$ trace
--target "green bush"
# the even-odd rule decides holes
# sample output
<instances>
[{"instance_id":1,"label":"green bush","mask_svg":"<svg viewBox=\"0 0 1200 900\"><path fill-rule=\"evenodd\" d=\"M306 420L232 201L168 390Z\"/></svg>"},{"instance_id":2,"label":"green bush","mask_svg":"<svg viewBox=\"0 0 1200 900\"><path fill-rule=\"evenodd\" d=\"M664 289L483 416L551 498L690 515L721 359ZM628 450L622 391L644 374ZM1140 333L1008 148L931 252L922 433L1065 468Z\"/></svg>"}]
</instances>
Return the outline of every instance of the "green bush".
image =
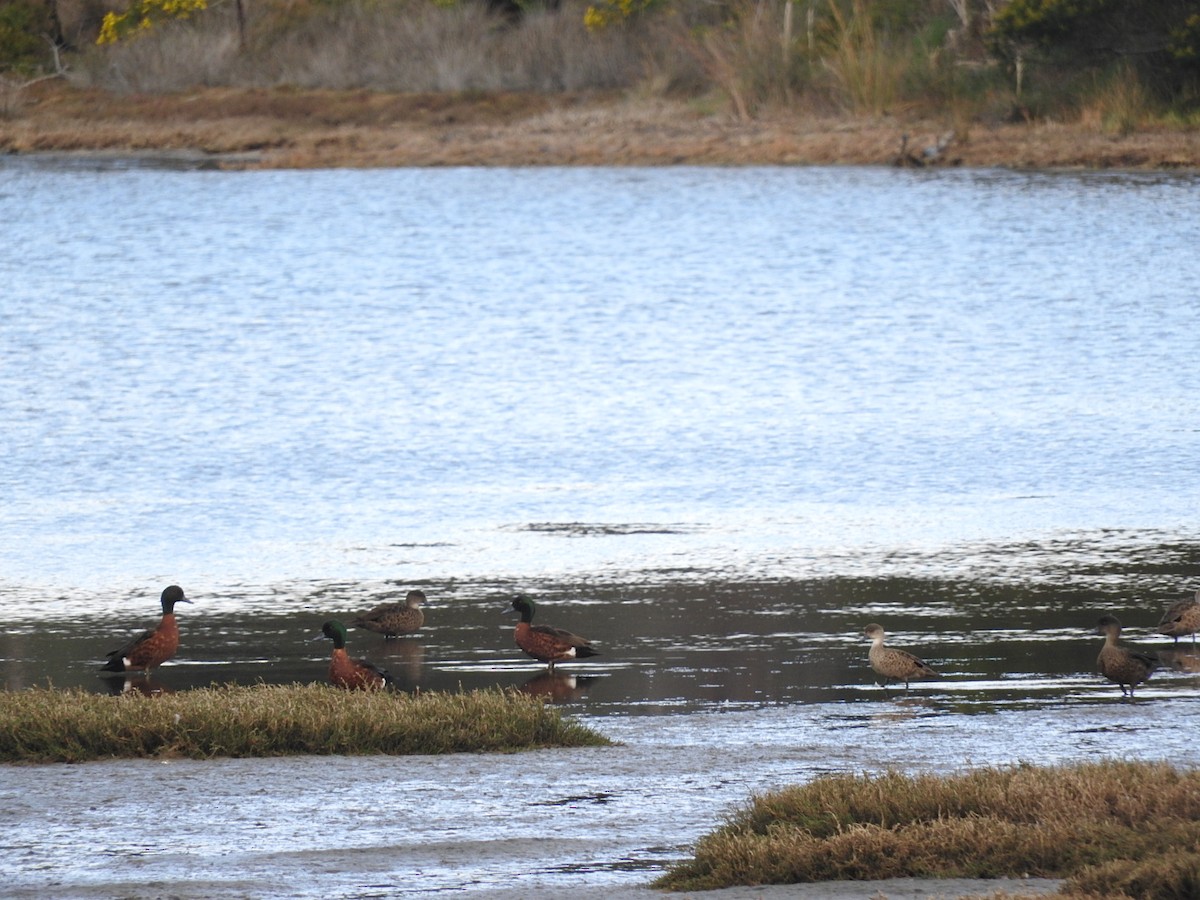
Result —
<instances>
[{"instance_id":1,"label":"green bush","mask_svg":"<svg viewBox=\"0 0 1200 900\"><path fill-rule=\"evenodd\" d=\"M1192 95L1200 84L1200 19L1194 0L1012 0L996 11L989 37L993 53L1010 60L1021 54L1046 66L1057 79L1059 71L1111 72L1116 64L1129 67L1145 87L1160 99L1169 100Z\"/></svg>"},{"instance_id":2,"label":"green bush","mask_svg":"<svg viewBox=\"0 0 1200 900\"><path fill-rule=\"evenodd\" d=\"M50 67L52 60L50 40L55 33L54 22L48 5L34 0L0 0L0 72L11 72L25 75L38 73Z\"/></svg>"}]
</instances>

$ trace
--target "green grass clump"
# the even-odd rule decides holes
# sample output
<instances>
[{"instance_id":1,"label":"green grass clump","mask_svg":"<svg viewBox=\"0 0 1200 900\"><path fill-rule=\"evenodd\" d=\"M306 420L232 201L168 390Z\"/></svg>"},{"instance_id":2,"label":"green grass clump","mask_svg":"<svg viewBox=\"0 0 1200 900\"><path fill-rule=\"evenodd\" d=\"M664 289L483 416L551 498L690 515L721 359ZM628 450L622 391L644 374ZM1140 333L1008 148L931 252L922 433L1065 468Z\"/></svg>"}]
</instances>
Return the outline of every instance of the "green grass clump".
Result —
<instances>
[{"instance_id":1,"label":"green grass clump","mask_svg":"<svg viewBox=\"0 0 1200 900\"><path fill-rule=\"evenodd\" d=\"M680 890L716 889L730 886L917 877L951 878L1034 877L1068 878L1119 860L1138 860L1121 871L1130 884L1171 868L1170 883L1195 885L1200 844L1200 771L1181 771L1164 764L1103 762L1064 767L989 768L947 777L923 775L834 776L756 797L721 828L700 840L693 859L680 863L659 879L655 886ZM1198 896L1194 893L1134 893L1134 897ZM1079 892L1096 891L1080 880Z\"/></svg>"},{"instance_id":2,"label":"green grass clump","mask_svg":"<svg viewBox=\"0 0 1200 900\"><path fill-rule=\"evenodd\" d=\"M598 732L563 718L560 712L525 694L497 689L455 693L432 693L415 696L390 692L348 692L324 685L256 686L229 685L151 696L132 694L114 697L80 690L35 689L0 693L0 762L70 762L119 757L241 757L304 754L435 754L461 752L506 752L545 747L604 746L611 742Z\"/></svg>"}]
</instances>

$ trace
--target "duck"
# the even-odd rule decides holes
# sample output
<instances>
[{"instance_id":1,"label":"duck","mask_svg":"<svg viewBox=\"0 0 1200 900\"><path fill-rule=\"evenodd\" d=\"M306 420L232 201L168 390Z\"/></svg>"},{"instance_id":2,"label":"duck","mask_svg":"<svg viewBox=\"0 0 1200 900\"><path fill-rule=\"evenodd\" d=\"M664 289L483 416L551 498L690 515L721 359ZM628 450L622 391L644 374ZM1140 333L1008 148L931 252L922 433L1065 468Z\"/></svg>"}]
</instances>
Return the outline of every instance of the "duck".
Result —
<instances>
[{"instance_id":1,"label":"duck","mask_svg":"<svg viewBox=\"0 0 1200 900\"><path fill-rule=\"evenodd\" d=\"M545 625L534 626L532 622L535 612L534 602L523 595L512 600L512 609L520 614L520 620L515 628L515 644L530 657L546 663L550 672L554 671L555 663L599 655L599 651L586 639L563 629Z\"/></svg>"},{"instance_id":2,"label":"duck","mask_svg":"<svg viewBox=\"0 0 1200 900\"><path fill-rule=\"evenodd\" d=\"M1172 636L1176 644L1180 637L1191 633L1193 646L1196 642L1196 634L1200 627L1200 590L1193 598L1180 601L1172 605L1163 615L1157 627L1157 633Z\"/></svg>"},{"instance_id":3,"label":"duck","mask_svg":"<svg viewBox=\"0 0 1200 900\"><path fill-rule=\"evenodd\" d=\"M1115 616L1103 615L1098 622L1095 633L1105 635L1105 641L1097 660L1098 670L1104 677L1120 686L1123 696L1133 697L1136 685L1147 680L1161 662L1155 655L1130 650L1117 644L1122 628L1121 624Z\"/></svg>"},{"instance_id":4,"label":"duck","mask_svg":"<svg viewBox=\"0 0 1200 900\"><path fill-rule=\"evenodd\" d=\"M328 677L332 685L348 690L371 690L385 687L393 684L393 678L387 671L364 659L351 659L345 650L347 630L344 624L337 620L328 620L322 626L322 636L333 640L334 646L329 664Z\"/></svg>"},{"instance_id":5,"label":"duck","mask_svg":"<svg viewBox=\"0 0 1200 900\"><path fill-rule=\"evenodd\" d=\"M162 617L157 627L142 632L117 649L107 653L108 659L100 671L121 673L135 671L147 672L174 657L179 645L179 632L174 610L176 603L191 603L178 585L170 585L161 592Z\"/></svg>"},{"instance_id":6,"label":"duck","mask_svg":"<svg viewBox=\"0 0 1200 900\"><path fill-rule=\"evenodd\" d=\"M386 603L378 605L351 622L351 627L359 628L381 634L388 639L416 632L424 624L424 615L420 607L426 600L426 594L420 590L410 590L407 594L404 603Z\"/></svg>"},{"instance_id":7,"label":"duck","mask_svg":"<svg viewBox=\"0 0 1200 900\"><path fill-rule=\"evenodd\" d=\"M884 689L891 681L903 681L907 692L911 680L940 677L940 673L935 670L918 657L906 651L884 646L885 632L881 625L873 623L864 628L864 635L872 641L868 656L872 669L884 678Z\"/></svg>"}]
</instances>

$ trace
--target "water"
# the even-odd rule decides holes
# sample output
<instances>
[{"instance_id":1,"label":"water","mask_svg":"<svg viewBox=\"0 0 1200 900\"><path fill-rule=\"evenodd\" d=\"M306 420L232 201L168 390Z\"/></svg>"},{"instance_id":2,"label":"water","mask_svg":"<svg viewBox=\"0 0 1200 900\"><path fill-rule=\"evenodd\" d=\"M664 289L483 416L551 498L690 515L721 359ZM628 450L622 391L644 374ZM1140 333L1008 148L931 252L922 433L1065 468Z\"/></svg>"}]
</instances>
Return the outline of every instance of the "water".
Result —
<instances>
[{"instance_id":1,"label":"water","mask_svg":"<svg viewBox=\"0 0 1200 900\"><path fill-rule=\"evenodd\" d=\"M1129 703L1093 673L1100 613L1118 614L1132 643L1177 650L1152 632L1163 607L1200 587L1195 498L1200 495L1199 306L1200 186L1194 176L828 169L431 170L228 173L146 165L0 161L0 576L0 664L6 689L48 683L118 691L127 685L95 676L105 653L154 620L161 587L179 582L196 603L179 608L184 646L152 683L170 691L216 682L319 680L329 646L311 640L322 624L420 586L431 597L422 634L393 642L352 631L351 649L389 667L406 690L508 685L541 692L624 743L611 750L485 758L463 760L305 760L72 766L47 791L40 769L8 769L0 788L7 832L0 877L31 894L138 896L140 876L183 896L266 895L316 865L312 892L355 897L400 892L600 889L641 884L752 792L834 771L967 766L1117 756L1194 762L1200 695L1190 644ZM595 638L603 654L551 682L513 647L508 602L520 590L539 601L538 619ZM861 629L873 620L944 673L904 695L873 686ZM324 811L326 780L352 831L308 828ZM172 820L172 830L114 836L112 822ZM530 838L514 863L504 845L543 823L556 839ZM547 792L505 798L512 778ZM396 799L416 791L429 822Z\"/></svg>"}]
</instances>

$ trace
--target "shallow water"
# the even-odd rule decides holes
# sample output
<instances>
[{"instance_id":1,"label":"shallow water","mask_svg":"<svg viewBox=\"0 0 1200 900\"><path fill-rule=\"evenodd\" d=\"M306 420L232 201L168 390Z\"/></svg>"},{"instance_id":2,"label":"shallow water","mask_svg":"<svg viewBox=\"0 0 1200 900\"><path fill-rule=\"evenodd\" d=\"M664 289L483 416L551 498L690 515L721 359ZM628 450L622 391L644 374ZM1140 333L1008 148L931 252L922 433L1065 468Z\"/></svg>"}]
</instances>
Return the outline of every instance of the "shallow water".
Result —
<instances>
[{"instance_id":1,"label":"shallow water","mask_svg":"<svg viewBox=\"0 0 1200 900\"><path fill-rule=\"evenodd\" d=\"M597 888L610 892L641 887L751 794L832 772L896 769L934 771L1029 760L1060 762L1104 757L1162 759L1189 766L1199 763L1193 737L1200 722L1200 703L1193 694L1130 704L1098 695L1057 706L957 716L922 694L908 700L875 698L859 704L802 704L665 716L606 717L593 723L623 743L614 748L503 755L400 758L105 762L47 769L8 769L0 786L5 836L0 868L9 896L332 897L453 896L556 897Z\"/></svg>"},{"instance_id":2,"label":"shallow water","mask_svg":"<svg viewBox=\"0 0 1200 900\"><path fill-rule=\"evenodd\" d=\"M109 762L67 767L6 767L0 782L5 887L32 896L390 896L399 893L605 890L642 884L752 793L833 771L932 769L1121 756L1194 764L1200 681L1191 647L1152 634L1163 608L1200 588L1200 367L1191 364L1200 327L1200 194L1195 177L803 169L539 170L225 173L0 159L0 522L0 669L5 689L51 684L112 691L322 679L328 651L319 626L421 587L430 597L421 634L392 641L352 630L349 649L388 667L404 690L511 685L538 692L623 743L616 748L496 757ZM157 593L174 581L196 602L179 608L183 646L146 684L97 677L105 653L157 619ZM538 619L594 638L603 654L552 680L513 646L510 601L520 591L538 601ZM1119 615L1130 643L1179 654L1129 701L1093 673L1101 613ZM943 677L887 693L873 684L861 628L875 620Z\"/></svg>"},{"instance_id":3,"label":"shallow water","mask_svg":"<svg viewBox=\"0 0 1200 900\"><path fill-rule=\"evenodd\" d=\"M538 616L597 636L603 655L548 674L514 647L505 604L513 585L464 583L431 598L420 635L390 641L352 630L351 649L389 667L404 690L512 685L540 694L620 743L613 748L451 757L107 762L65 767L7 767L0 785L4 846L0 872L13 896L127 897L365 897L405 895L551 898L582 892L637 891L753 794L835 772L954 771L976 766L1123 758L1200 765L1200 656L1183 640L1173 667L1159 672L1129 701L1092 671L1101 640L1089 632L1101 609L1117 610L1132 625L1128 642L1170 653L1177 645L1148 633L1159 612L1146 600L1070 585L1009 585L896 578L750 583L540 585ZM314 680L322 678L328 645L310 640L331 591L316 591L289 613L212 612L185 617L181 657L146 681L100 680L77 620L10 630L9 641L33 664L42 648L82 685L177 690L211 681ZM888 622L891 642L918 651L944 675L905 690L875 686L859 628L868 618Z\"/></svg>"}]
</instances>

